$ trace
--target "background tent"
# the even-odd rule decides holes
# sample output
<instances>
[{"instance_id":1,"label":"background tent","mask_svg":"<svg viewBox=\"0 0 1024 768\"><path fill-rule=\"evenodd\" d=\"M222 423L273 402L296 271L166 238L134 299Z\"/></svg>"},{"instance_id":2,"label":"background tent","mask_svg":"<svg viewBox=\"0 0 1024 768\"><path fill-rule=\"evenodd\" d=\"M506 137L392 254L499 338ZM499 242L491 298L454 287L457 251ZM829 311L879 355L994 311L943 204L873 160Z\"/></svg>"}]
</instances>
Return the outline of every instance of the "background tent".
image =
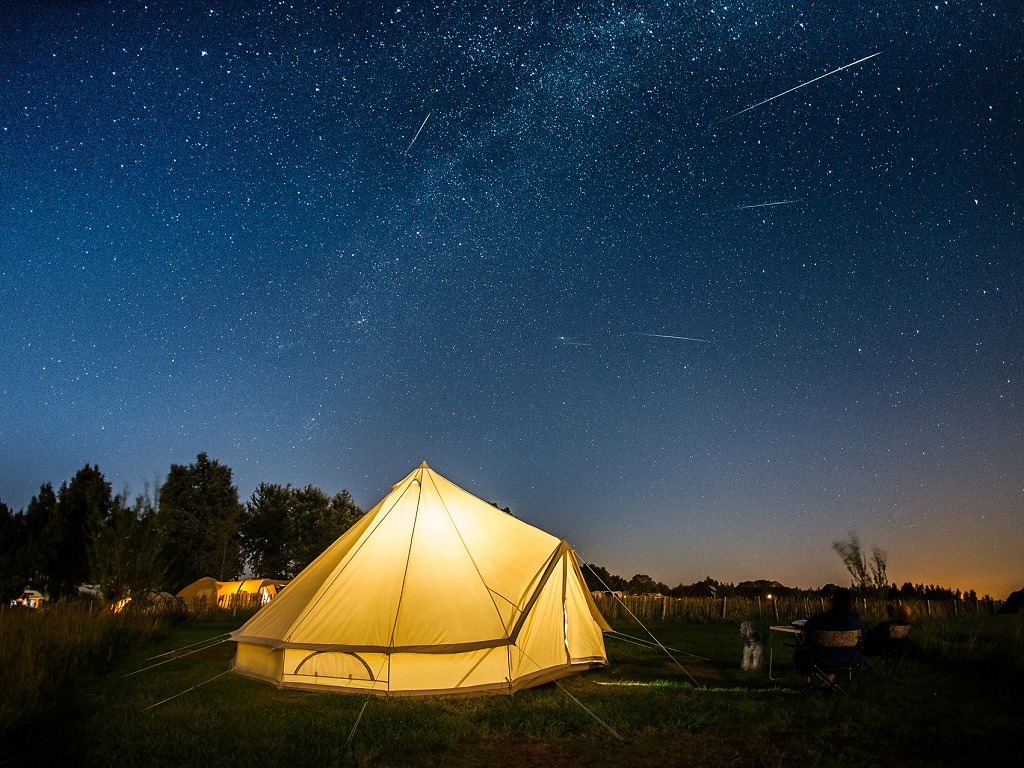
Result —
<instances>
[{"instance_id":1,"label":"background tent","mask_svg":"<svg viewBox=\"0 0 1024 768\"><path fill-rule=\"evenodd\" d=\"M287 581L266 579L248 579L243 581L227 582L218 582L217 598L220 605L229 605L232 601L239 598L247 602L257 602L264 604L270 602L287 583Z\"/></svg>"},{"instance_id":2,"label":"background tent","mask_svg":"<svg viewBox=\"0 0 1024 768\"><path fill-rule=\"evenodd\" d=\"M227 607L268 603L288 582L283 580L259 579L251 579L239 581L221 582L211 577L204 577L190 584L177 593L177 597L181 598L188 606L193 607L203 604L210 606L216 605Z\"/></svg>"},{"instance_id":3,"label":"background tent","mask_svg":"<svg viewBox=\"0 0 1024 768\"><path fill-rule=\"evenodd\" d=\"M364 691L395 695L454 693L510 692L607 663L602 632L610 629L598 611L586 587L576 557L568 543L523 522L463 490L430 469L424 462L292 581L281 594L232 635L237 644L234 671L282 686L323 690Z\"/></svg>"},{"instance_id":4,"label":"background tent","mask_svg":"<svg viewBox=\"0 0 1024 768\"><path fill-rule=\"evenodd\" d=\"M199 579L183 588L177 593L177 597L182 599L189 606L193 606L204 602L210 605L216 604L218 593L219 582L215 579L211 577L205 577Z\"/></svg>"}]
</instances>

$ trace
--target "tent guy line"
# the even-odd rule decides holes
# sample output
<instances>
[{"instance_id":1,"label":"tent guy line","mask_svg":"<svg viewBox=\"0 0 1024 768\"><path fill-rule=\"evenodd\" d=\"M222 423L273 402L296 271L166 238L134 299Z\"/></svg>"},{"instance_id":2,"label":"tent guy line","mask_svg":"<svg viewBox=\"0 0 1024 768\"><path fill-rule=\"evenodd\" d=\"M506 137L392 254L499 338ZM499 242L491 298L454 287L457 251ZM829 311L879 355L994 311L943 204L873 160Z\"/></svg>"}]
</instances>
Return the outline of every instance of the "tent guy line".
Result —
<instances>
[{"instance_id":1,"label":"tent guy line","mask_svg":"<svg viewBox=\"0 0 1024 768\"><path fill-rule=\"evenodd\" d=\"M181 655L172 657L139 669L121 676L126 678L134 675L163 665L168 663L216 646L222 643L230 641L230 637L225 635L222 639L216 640L213 642L209 642L201 647L195 649Z\"/></svg>"},{"instance_id":2,"label":"tent guy line","mask_svg":"<svg viewBox=\"0 0 1024 768\"><path fill-rule=\"evenodd\" d=\"M615 594L594 569L585 557L582 561L608 593L614 596L626 611L648 634L654 642L676 665L681 670L686 674L696 687L700 687L696 680L691 674L675 657L671 652L629 608L623 600Z\"/></svg>"},{"instance_id":3,"label":"tent guy line","mask_svg":"<svg viewBox=\"0 0 1024 768\"><path fill-rule=\"evenodd\" d=\"M217 644L213 641L217 641L222 638L225 640L229 638L229 633L223 633L213 637L198 641L194 643L153 656L145 660L146 663L168 656L199 645L204 645L210 642L211 646Z\"/></svg>"},{"instance_id":4,"label":"tent guy line","mask_svg":"<svg viewBox=\"0 0 1024 768\"><path fill-rule=\"evenodd\" d=\"M168 702L219 678L231 672L230 668L209 679L195 685L179 693L146 707L144 711L147 711Z\"/></svg>"}]
</instances>

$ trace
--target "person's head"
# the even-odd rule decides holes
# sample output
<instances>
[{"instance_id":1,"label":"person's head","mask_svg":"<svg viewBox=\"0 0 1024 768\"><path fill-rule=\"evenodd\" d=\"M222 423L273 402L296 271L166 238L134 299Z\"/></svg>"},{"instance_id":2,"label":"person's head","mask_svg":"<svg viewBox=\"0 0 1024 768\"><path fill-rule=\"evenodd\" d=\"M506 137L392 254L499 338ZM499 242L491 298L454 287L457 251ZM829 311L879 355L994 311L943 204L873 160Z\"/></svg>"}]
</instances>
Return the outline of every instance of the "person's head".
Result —
<instances>
[{"instance_id":1,"label":"person's head","mask_svg":"<svg viewBox=\"0 0 1024 768\"><path fill-rule=\"evenodd\" d=\"M836 588L830 597L831 610L836 613L845 614L849 614L854 609L854 596L852 591L847 588Z\"/></svg>"}]
</instances>

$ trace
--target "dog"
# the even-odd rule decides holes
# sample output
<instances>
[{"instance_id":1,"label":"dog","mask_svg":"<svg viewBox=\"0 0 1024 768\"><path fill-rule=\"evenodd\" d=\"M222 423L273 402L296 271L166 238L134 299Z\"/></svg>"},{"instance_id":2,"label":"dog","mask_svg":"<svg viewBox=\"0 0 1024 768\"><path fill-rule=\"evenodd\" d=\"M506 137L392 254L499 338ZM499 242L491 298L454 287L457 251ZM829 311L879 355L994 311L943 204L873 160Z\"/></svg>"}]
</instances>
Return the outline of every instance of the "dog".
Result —
<instances>
[{"instance_id":1,"label":"dog","mask_svg":"<svg viewBox=\"0 0 1024 768\"><path fill-rule=\"evenodd\" d=\"M745 671L759 671L762 667L764 645L760 627L754 621L743 621L740 625L740 633L744 644L741 669Z\"/></svg>"}]
</instances>

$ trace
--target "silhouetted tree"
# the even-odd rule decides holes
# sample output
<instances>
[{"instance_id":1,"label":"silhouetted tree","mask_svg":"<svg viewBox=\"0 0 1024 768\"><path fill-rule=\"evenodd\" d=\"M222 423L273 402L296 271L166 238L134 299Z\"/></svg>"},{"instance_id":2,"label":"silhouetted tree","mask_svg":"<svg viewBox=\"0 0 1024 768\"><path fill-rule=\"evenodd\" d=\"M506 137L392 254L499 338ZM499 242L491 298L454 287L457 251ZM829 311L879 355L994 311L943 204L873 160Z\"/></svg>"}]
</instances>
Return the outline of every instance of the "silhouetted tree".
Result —
<instances>
[{"instance_id":1,"label":"silhouetted tree","mask_svg":"<svg viewBox=\"0 0 1024 768\"><path fill-rule=\"evenodd\" d=\"M29 558L28 528L23 514L12 512L4 502L0 501L0 605L7 605L11 600L20 596L31 578L31 568Z\"/></svg>"},{"instance_id":2,"label":"silhouetted tree","mask_svg":"<svg viewBox=\"0 0 1024 768\"><path fill-rule=\"evenodd\" d=\"M849 540L837 540L833 542L832 547L839 555L852 578L853 586L863 591L887 589L888 585L887 573L887 554L877 546L873 546L870 562L864 555L859 538L854 531L849 531Z\"/></svg>"},{"instance_id":3,"label":"silhouetted tree","mask_svg":"<svg viewBox=\"0 0 1024 768\"><path fill-rule=\"evenodd\" d=\"M243 556L253 574L263 577L276 578L289 578L293 576L291 569L290 543L293 538L293 519L291 515L292 488L276 484L260 483L243 510L240 526L240 545Z\"/></svg>"},{"instance_id":4,"label":"silhouetted tree","mask_svg":"<svg viewBox=\"0 0 1024 768\"><path fill-rule=\"evenodd\" d=\"M585 582L590 591L603 591L607 590L616 591L625 591L628 587L628 581L620 576L612 574L604 567L591 564L581 563L581 570L583 574Z\"/></svg>"},{"instance_id":5,"label":"silhouetted tree","mask_svg":"<svg viewBox=\"0 0 1024 768\"><path fill-rule=\"evenodd\" d=\"M239 502L237 489L232 483L232 470L201 452L194 463L188 466L172 465L165 482L161 486L155 524L161 536L168 585L175 591L197 579L208 576L224 581L235 579L243 569L239 544L239 527L242 507Z\"/></svg>"},{"instance_id":6,"label":"silhouetted tree","mask_svg":"<svg viewBox=\"0 0 1024 768\"><path fill-rule=\"evenodd\" d=\"M27 565L29 573L28 583L41 588L45 586L46 580L44 574L46 559L44 533L56 508L56 495L51 484L47 483L40 487L39 493L31 498L24 514Z\"/></svg>"},{"instance_id":7,"label":"silhouetted tree","mask_svg":"<svg viewBox=\"0 0 1024 768\"><path fill-rule=\"evenodd\" d=\"M332 497L312 485L302 489L263 483L254 492L244 512L241 526L242 550L253 572L261 576L293 578L358 520L363 514L348 492L344 490Z\"/></svg>"},{"instance_id":8,"label":"silhouetted tree","mask_svg":"<svg viewBox=\"0 0 1024 768\"><path fill-rule=\"evenodd\" d=\"M45 588L51 600L61 600L76 596L78 586L89 581L90 574L89 551L94 533L107 521L113 502L111 487L97 466L86 466L76 473L70 482L63 484L57 494L56 502L41 534L38 553L44 577Z\"/></svg>"},{"instance_id":9,"label":"silhouetted tree","mask_svg":"<svg viewBox=\"0 0 1024 768\"><path fill-rule=\"evenodd\" d=\"M156 526L156 510L154 502L146 495L139 495L131 508L127 505L123 496L115 497L110 514L105 524L94 535L90 551L91 579L99 584L106 599L111 602L160 588L164 579L161 551L161 542Z\"/></svg>"},{"instance_id":10,"label":"silhouetted tree","mask_svg":"<svg viewBox=\"0 0 1024 768\"><path fill-rule=\"evenodd\" d=\"M318 488L309 486L296 493L296 532L292 568L295 575L306 567L330 545L362 517L363 512L354 502L349 492L345 489L330 498Z\"/></svg>"},{"instance_id":11,"label":"silhouetted tree","mask_svg":"<svg viewBox=\"0 0 1024 768\"><path fill-rule=\"evenodd\" d=\"M663 588L665 594L669 591L666 585L660 584L647 574L636 574L633 578L629 580L627 590L633 594L647 594L662 593Z\"/></svg>"}]
</instances>

